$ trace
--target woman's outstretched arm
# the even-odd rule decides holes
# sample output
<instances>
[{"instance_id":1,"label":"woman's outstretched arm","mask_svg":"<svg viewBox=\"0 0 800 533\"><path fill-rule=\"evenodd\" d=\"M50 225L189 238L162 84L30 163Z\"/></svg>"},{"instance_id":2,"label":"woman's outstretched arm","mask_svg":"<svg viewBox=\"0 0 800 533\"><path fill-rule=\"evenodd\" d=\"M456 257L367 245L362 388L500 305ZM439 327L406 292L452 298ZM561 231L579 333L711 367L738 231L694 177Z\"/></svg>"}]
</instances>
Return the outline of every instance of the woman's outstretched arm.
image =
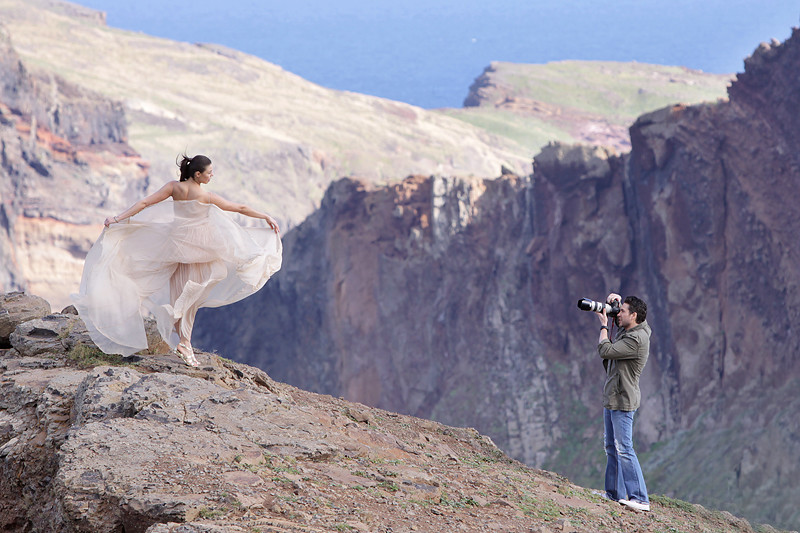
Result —
<instances>
[{"instance_id":1,"label":"woman's outstretched arm","mask_svg":"<svg viewBox=\"0 0 800 533\"><path fill-rule=\"evenodd\" d=\"M125 211L118 215L113 217L109 217L105 219L104 224L107 228L111 223L117 223L138 213L147 207L160 202L171 196L175 182L171 181L166 184L156 192L137 202Z\"/></svg>"},{"instance_id":2,"label":"woman's outstretched arm","mask_svg":"<svg viewBox=\"0 0 800 533\"><path fill-rule=\"evenodd\" d=\"M245 205L229 201L215 194L211 194L211 203L223 210L242 214L251 217L265 220L272 229L278 234L280 230L276 221L270 216L255 210Z\"/></svg>"}]
</instances>

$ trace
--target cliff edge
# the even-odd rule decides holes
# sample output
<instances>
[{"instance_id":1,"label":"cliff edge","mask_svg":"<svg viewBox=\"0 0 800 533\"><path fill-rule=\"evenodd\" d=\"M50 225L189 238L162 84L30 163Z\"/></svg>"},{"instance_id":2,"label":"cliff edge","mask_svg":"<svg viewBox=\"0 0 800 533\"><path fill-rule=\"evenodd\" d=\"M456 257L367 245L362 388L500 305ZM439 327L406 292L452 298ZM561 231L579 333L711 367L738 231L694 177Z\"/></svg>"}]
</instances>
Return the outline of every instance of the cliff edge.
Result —
<instances>
[{"instance_id":1,"label":"cliff edge","mask_svg":"<svg viewBox=\"0 0 800 533\"><path fill-rule=\"evenodd\" d=\"M200 368L186 367L176 356L163 353L163 344L154 336L149 350L128 358L104 355L92 345L78 316L69 312L51 314L40 298L14 293L0 297L0 332L13 348L0 349L0 525L4 531L193 533L263 531L284 532L362 531L379 532L489 531L530 532L662 531L670 527L700 531L754 531L745 520L668 498L655 497L651 514L631 512L557 475L524 466L501 453L488 438L471 429L457 428L304 391L272 380L265 372L207 353L199 353Z\"/></svg>"}]
</instances>

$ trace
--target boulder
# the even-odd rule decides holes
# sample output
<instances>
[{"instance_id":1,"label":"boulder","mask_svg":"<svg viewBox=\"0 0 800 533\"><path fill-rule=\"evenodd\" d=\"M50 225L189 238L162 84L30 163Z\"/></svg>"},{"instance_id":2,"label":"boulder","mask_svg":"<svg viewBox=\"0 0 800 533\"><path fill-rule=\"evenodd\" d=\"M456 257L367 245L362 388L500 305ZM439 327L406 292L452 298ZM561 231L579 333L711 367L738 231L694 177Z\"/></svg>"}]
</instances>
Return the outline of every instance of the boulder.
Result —
<instances>
[{"instance_id":1,"label":"boulder","mask_svg":"<svg viewBox=\"0 0 800 533\"><path fill-rule=\"evenodd\" d=\"M0 295L0 347L9 347L9 338L19 324L35 319L41 318L51 313L50 304L42 298L34 295L29 295L23 292L13 292Z\"/></svg>"},{"instance_id":2,"label":"boulder","mask_svg":"<svg viewBox=\"0 0 800 533\"><path fill-rule=\"evenodd\" d=\"M71 349L80 344L94 346L82 320L76 315L49 314L45 316L19 324L9 338L11 344L23 357L30 357L45 353L62 354L68 353Z\"/></svg>"},{"instance_id":3,"label":"boulder","mask_svg":"<svg viewBox=\"0 0 800 533\"><path fill-rule=\"evenodd\" d=\"M92 351L100 352L89 335L85 325L77 313L71 313L68 307L66 313L46 314L33 320L17 322L16 328L7 338L8 347L13 347L22 357L32 357L42 354L67 354L74 350L82 348L87 352L81 355L91 355ZM161 337L158 331L156 321L148 317L144 321L148 344L148 348L140 353L157 354L165 354L171 351L168 345Z\"/></svg>"}]
</instances>

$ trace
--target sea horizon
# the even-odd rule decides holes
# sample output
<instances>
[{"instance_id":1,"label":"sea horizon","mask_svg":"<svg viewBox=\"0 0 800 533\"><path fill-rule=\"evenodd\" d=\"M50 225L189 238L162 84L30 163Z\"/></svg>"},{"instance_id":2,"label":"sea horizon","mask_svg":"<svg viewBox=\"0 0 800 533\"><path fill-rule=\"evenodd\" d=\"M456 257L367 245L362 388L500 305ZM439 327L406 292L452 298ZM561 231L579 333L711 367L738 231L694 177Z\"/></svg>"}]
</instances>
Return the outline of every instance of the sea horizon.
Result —
<instances>
[{"instance_id":1,"label":"sea horizon","mask_svg":"<svg viewBox=\"0 0 800 533\"><path fill-rule=\"evenodd\" d=\"M768 0L757 4L749 0L672 0L620 0L605 6L583 0L539 1L520 3L510 0L498 0L490 5L476 0L408 0L399 3L382 0L344 0L334 4L319 0L300 0L290 3L249 0L229 0L223 4L210 0L173 0L165 7L161 0L139 0L136 4L114 0L77 0L78 4L105 12L110 26L185 42L215 43L252 54L322 86L392 99L426 108L461 107L471 84L492 61L535 64L566 60L622 61L684 67L715 74L732 74L743 71L743 61L763 41L786 39L800 19L800 6L790 0Z\"/></svg>"}]
</instances>

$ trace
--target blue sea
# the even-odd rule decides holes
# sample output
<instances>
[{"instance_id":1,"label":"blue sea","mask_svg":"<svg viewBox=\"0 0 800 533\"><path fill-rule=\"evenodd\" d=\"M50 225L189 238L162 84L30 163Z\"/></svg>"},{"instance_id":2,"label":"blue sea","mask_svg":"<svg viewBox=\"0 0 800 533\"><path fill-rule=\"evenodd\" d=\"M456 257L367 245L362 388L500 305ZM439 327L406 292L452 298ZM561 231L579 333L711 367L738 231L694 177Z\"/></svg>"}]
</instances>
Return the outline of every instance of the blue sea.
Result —
<instances>
[{"instance_id":1,"label":"blue sea","mask_svg":"<svg viewBox=\"0 0 800 533\"><path fill-rule=\"evenodd\" d=\"M763 41L786 39L800 20L800 4L795 0L682 0L460 0L262 0L74 0L80 4L106 12L108 25L187 42L213 42L256 55L304 78L327 87L385 97L427 108L460 107L472 82L491 61L538 63L570 59L628 61L684 66L712 73L733 73L743 71L743 60Z\"/></svg>"}]
</instances>

